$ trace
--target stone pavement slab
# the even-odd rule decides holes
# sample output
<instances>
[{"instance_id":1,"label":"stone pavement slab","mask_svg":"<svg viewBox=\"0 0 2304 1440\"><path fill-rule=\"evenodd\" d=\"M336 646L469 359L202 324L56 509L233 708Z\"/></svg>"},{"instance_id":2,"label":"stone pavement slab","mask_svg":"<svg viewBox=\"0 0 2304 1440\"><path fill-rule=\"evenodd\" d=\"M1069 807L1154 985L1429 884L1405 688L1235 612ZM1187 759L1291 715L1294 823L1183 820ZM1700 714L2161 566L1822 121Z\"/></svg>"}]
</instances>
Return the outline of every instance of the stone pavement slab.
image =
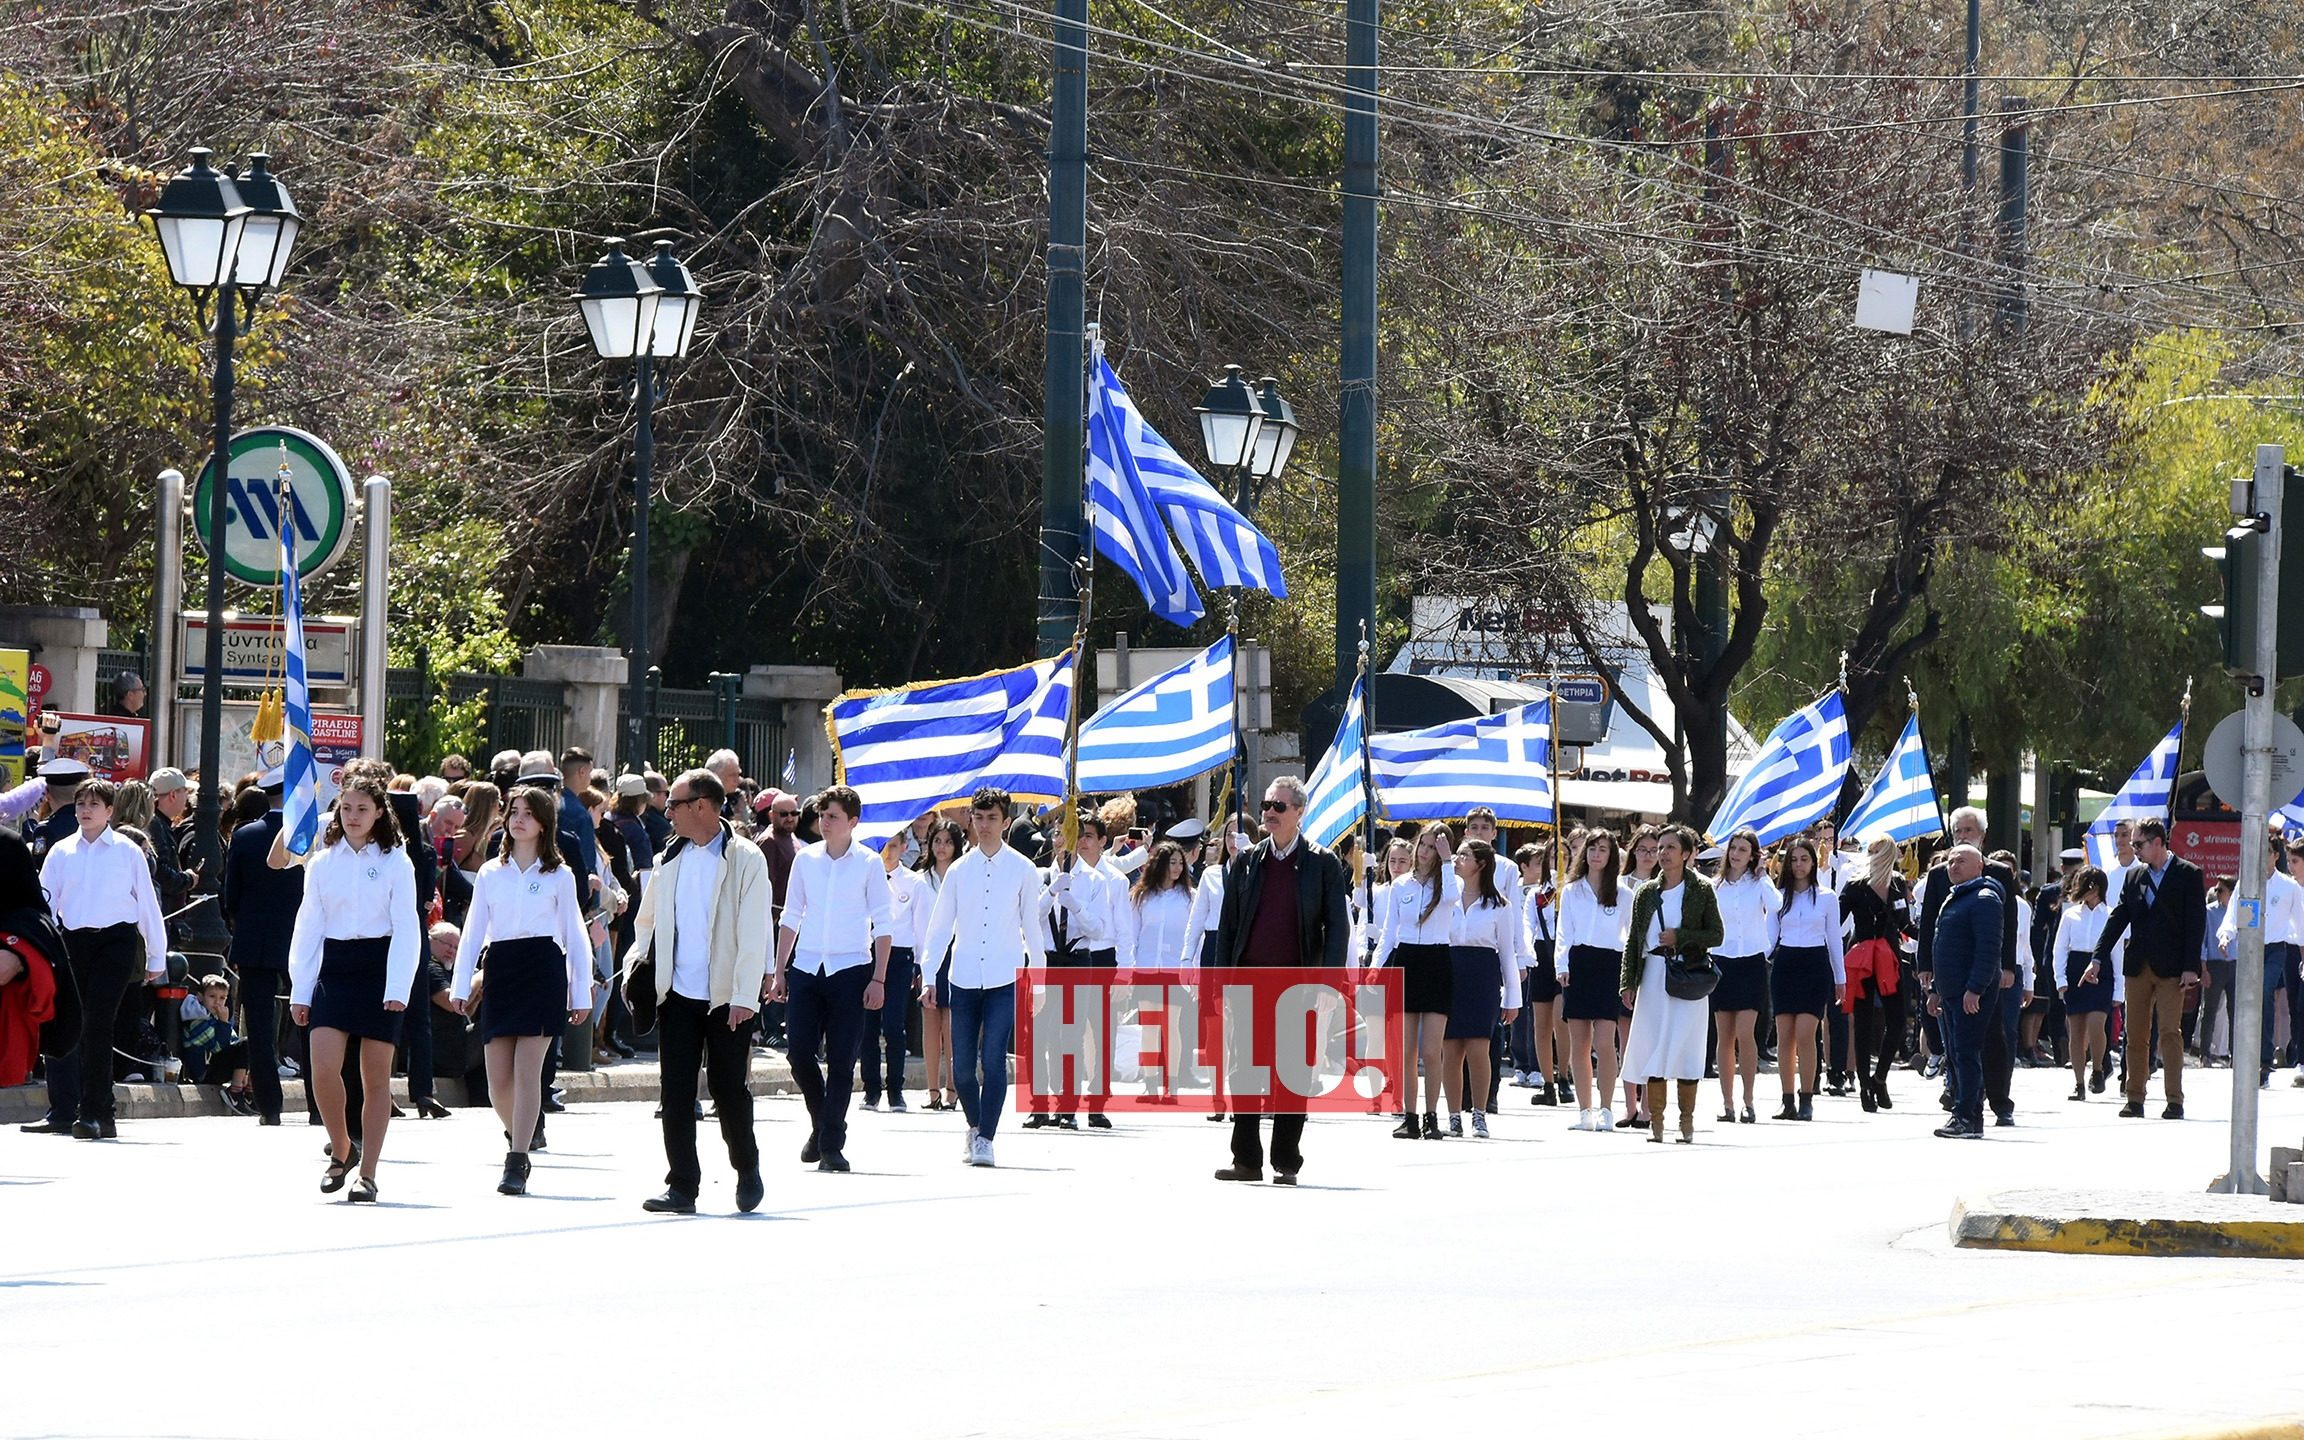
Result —
<instances>
[{"instance_id":1,"label":"stone pavement slab","mask_svg":"<svg viewBox=\"0 0 2304 1440\"><path fill-rule=\"evenodd\" d=\"M2205 1193L2188 1195L2158 1191L2033 1189L1998 1192L1957 1201L1948 1227L1955 1243L1963 1247L2045 1251L2069 1254L2119 1254L2304 1260L2304 1205L2277 1204L2263 1197Z\"/></svg>"}]
</instances>

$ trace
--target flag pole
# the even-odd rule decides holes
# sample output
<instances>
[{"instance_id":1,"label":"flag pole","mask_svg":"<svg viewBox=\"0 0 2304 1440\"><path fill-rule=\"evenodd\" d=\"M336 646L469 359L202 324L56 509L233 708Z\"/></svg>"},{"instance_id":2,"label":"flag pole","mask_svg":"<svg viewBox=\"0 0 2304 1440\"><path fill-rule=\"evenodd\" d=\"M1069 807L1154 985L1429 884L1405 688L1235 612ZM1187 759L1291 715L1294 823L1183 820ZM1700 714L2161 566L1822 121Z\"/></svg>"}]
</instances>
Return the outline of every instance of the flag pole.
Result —
<instances>
[{"instance_id":1,"label":"flag pole","mask_svg":"<svg viewBox=\"0 0 2304 1440\"><path fill-rule=\"evenodd\" d=\"M2174 812L2178 782L2181 774L2184 746L2188 733L2188 722L2192 691L2192 678L2188 676L2180 707L2180 716L2178 730L2178 747L2167 793L2166 810L2163 819L2173 828Z\"/></svg>"},{"instance_id":2,"label":"flag pole","mask_svg":"<svg viewBox=\"0 0 2304 1440\"><path fill-rule=\"evenodd\" d=\"M1559 787L1558 750L1558 670L1556 656L1547 673L1547 731L1548 786L1554 813L1552 825L1552 864L1547 868L1553 884L1558 887L1564 856L1564 841Z\"/></svg>"},{"instance_id":3,"label":"flag pole","mask_svg":"<svg viewBox=\"0 0 2304 1440\"><path fill-rule=\"evenodd\" d=\"M1083 659L1092 612L1095 565L1093 502L1086 479L1087 442L1085 425L1082 430L1082 463L1079 467L1081 530L1075 563L1078 599L1076 624L1071 649L1074 673L1067 711L1064 791L1059 814L1059 834L1063 850L1068 856L1076 846L1078 835L1078 804L1077 745L1081 719ZM1087 361L1078 380L1085 396L1089 376L1103 355L1100 323L1091 322L1084 327ZM1091 695L1097 680L1092 660L1086 668Z\"/></svg>"},{"instance_id":4,"label":"flag pole","mask_svg":"<svg viewBox=\"0 0 2304 1440\"><path fill-rule=\"evenodd\" d=\"M1370 664L1370 649L1367 619L1361 618L1357 648L1356 682L1360 687L1363 712L1360 733L1360 764L1365 803L1362 821L1362 875L1363 959L1365 968L1374 968L1374 953L1377 941L1373 914L1373 874L1378 861L1375 851L1377 793L1373 783L1370 745L1373 723L1373 705L1367 680ZM1350 686L1345 692L1349 704Z\"/></svg>"}]
</instances>

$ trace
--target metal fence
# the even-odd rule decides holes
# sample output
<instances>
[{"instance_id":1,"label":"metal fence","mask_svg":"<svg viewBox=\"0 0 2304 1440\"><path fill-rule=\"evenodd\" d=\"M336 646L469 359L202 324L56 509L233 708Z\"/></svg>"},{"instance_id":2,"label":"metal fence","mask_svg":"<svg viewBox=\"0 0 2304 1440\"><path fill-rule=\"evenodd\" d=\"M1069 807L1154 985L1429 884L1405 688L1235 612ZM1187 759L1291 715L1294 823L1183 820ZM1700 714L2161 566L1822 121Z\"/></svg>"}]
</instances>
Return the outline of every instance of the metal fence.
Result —
<instances>
[{"instance_id":1,"label":"metal fence","mask_svg":"<svg viewBox=\"0 0 2304 1440\"><path fill-rule=\"evenodd\" d=\"M476 768L485 768L489 757L501 750L544 750L557 754L565 743L566 704L559 682L466 673L432 676L423 668L395 669L386 672L387 751L396 765L422 773L437 764L446 746L470 744L470 730L451 735L441 723L441 711L459 709L480 701L477 736L471 756Z\"/></svg>"},{"instance_id":2,"label":"metal fence","mask_svg":"<svg viewBox=\"0 0 2304 1440\"><path fill-rule=\"evenodd\" d=\"M771 701L741 698L733 684L713 690L683 690L658 687L654 691L655 767L666 774L701 765L707 756L720 748L733 749L741 759L743 773L765 784L777 784L787 750L780 708ZM629 688L619 694L618 735L629 733L631 711Z\"/></svg>"}]
</instances>

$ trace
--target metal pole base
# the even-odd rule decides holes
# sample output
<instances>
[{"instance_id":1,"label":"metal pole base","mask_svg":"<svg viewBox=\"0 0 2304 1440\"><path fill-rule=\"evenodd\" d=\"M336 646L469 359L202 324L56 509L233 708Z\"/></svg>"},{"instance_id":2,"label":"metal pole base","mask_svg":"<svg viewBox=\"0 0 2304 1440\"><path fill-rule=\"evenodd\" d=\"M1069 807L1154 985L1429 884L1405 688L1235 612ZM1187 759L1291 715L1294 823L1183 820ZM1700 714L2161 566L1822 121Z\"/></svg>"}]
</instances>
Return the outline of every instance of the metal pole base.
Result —
<instances>
[{"instance_id":1,"label":"metal pole base","mask_svg":"<svg viewBox=\"0 0 2304 1440\"><path fill-rule=\"evenodd\" d=\"M2269 1188L2267 1182L2252 1170L2237 1172L2227 1172L2216 1179L2209 1188L2210 1193L2263 1196L2269 1196Z\"/></svg>"}]
</instances>

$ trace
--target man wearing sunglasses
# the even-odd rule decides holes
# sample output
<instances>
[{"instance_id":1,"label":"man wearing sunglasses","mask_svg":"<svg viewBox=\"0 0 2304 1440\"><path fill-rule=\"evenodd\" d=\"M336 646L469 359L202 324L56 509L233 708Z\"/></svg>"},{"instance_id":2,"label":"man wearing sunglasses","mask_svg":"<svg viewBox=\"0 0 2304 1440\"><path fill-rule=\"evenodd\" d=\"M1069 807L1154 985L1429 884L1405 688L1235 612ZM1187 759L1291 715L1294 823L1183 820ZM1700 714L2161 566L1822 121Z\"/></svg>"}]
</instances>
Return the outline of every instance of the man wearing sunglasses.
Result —
<instances>
[{"instance_id":1,"label":"man wearing sunglasses","mask_svg":"<svg viewBox=\"0 0 2304 1440\"><path fill-rule=\"evenodd\" d=\"M1224 872L1224 894L1217 945L1219 964L1235 967L1344 967L1348 960L1350 929L1347 880L1335 854L1303 838L1300 830L1309 795L1300 777L1282 776L1268 786L1260 809L1266 837L1233 860ZM1264 1150L1260 1118L1251 1099L1233 1117L1232 1164L1214 1173L1220 1181L1258 1182L1263 1179ZM1302 1163L1300 1144L1306 1117L1298 1113L1273 1115L1271 1155L1275 1184L1293 1186Z\"/></svg>"}]
</instances>

